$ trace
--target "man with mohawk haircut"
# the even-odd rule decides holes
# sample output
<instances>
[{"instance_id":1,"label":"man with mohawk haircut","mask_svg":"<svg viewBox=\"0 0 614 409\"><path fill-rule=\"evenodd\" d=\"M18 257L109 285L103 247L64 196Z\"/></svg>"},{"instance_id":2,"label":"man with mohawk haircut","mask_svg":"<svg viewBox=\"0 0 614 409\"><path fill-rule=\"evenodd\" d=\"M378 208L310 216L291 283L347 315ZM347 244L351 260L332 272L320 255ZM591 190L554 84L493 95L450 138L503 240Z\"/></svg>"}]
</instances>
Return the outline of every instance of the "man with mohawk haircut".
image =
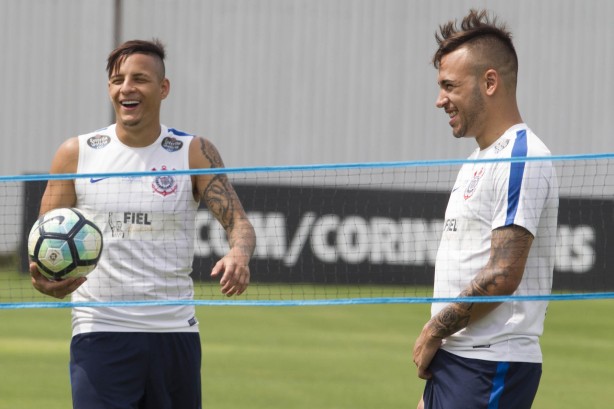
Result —
<instances>
[{"instance_id":1,"label":"man with mohawk haircut","mask_svg":"<svg viewBox=\"0 0 614 409\"><path fill-rule=\"evenodd\" d=\"M476 160L463 165L452 188L435 267L434 298L528 295L548 295L551 291L555 252L558 208L558 188L555 170L550 160L521 161L517 159L550 156L550 151L522 120L516 101L518 61L510 32L486 11L471 10L458 27L455 20L441 26L436 38L438 47L432 61L438 72L439 94L435 105L447 113L454 138L475 138L478 147L468 159ZM503 302L469 302L433 303L431 318L424 326L413 347L413 358L419 377L428 381L418 408L439 409L529 409L538 389L542 368L542 356L539 342L548 302L513 300ZM478 161L481 159L511 159L499 161Z\"/></svg>"}]
</instances>

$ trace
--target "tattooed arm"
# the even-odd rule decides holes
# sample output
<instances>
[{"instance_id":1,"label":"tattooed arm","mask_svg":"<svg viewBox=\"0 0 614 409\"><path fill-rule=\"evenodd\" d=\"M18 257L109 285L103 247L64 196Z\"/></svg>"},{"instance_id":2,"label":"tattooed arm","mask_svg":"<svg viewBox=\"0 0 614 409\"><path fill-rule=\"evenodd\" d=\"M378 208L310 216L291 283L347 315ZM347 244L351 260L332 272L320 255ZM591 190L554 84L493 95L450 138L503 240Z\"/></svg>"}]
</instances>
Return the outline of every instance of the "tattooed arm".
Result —
<instances>
[{"instance_id":1,"label":"tattooed arm","mask_svg":"<svg viewBox=\"0 0 614 409\"><path fill-rule=\"evenodd\" d=\"M511 295L518 287L522 279L526 262L533 239L532 234L521 226L512 225L493 230L492 235L490 256L487 264L461 293L460 297L492 296ZM413 358L418 368L418 377L428 380L431 376L428 370L431 360L441 345L443 339L455 333L483 317L498 307L501 303L471 303L452 303L448 305L426 323L414 346Z\"/></svg>"},{"instance_id":2,"label":"tattooed arm","mask_svg":"<svg viewBox=\"0 0 614 409\"><path fill-rule=\"evenodd\" d=\"M214 277L220 277L221 292L228 296L239 295L244 292L249 283L250 277L249 262L255 247L256 239L254 230L246 215L241 203L234 189L225 174L214 174L210 175L192 175L195 199L204 201L210 211L222 226L226 232L230 248L229 253L216 263L210 274ZM204 138L193 138L190 147L190 168L223 168L224 164L219 153L213 144Z\"/></svg>"}]
</instances>

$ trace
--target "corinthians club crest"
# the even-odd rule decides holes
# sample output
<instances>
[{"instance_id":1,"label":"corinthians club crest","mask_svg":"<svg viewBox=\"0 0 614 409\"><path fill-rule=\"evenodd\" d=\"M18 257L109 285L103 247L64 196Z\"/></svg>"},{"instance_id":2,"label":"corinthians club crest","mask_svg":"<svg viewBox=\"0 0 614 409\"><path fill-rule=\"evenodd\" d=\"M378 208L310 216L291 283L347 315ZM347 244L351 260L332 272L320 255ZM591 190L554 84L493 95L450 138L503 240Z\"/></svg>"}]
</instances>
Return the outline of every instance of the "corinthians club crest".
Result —
<instances>
[{"instance_id":1,"label":"corinthians club crest","mask_svg":"<svg viewBox=\"0 0 614 409\"><path fill-rule=\"evenodd\" d=\"M464 199L466 200L470 198L474 193L477 187L480 180L484 174L484 169L483 167L478 170L474 172L472 180L470 181L465 190L464 195Z\"/></svg>"},{"instance_id":2,"label":"corinthians club crest","mask_svg":"<svg viewBox=\"0 0 614 409\"><path fill-rule=\"evenodd\" d=\"M153 191L165 197L172 194L176 193L178 185L174 176L172 175L159 175L154 178L152 185ZM162 172L167 170L167 166L162 166L161 168ZM157 168L152 168L151 171L157 171Z\"/></svg>"}]
</instances>

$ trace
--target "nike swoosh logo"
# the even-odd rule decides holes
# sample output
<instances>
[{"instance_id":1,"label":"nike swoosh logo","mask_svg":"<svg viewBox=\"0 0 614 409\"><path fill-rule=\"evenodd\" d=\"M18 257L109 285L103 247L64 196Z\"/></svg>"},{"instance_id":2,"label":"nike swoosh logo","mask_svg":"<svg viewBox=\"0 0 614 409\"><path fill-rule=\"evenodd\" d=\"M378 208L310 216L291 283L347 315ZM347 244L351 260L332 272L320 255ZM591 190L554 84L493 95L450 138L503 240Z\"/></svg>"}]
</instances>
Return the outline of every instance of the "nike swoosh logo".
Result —
<instances>
[{"instance_id":1,"label":"nike swoosh logo","mask_svg":"<svg viewBox=\"0 0 614 409\"><path fill-rule=\"evenodd\" d=\"M103 177L101 178L90 178L90 183L96 183L103 180L109 178L107 177Z\"/></svg>"},{"instance_id":2,"label":"nike swoosh logo","mask_svg":"<svg viewBox=\"0 0 614 409\"><path fill-rule=\"evenodd\" d=\"M42 222L39 226L50 222L56 220L58 220L58 224L60 225L64 222L65 218L64 216L60 215L58 215L50 218Z\"/></svg>"},{"instance_id":3,"label":"nike swoosh logo","mask_svg":"<svg viewBox=\"0 0 614 409\"><path fill-rule=\"evenodd\" d=\"M459 189L460 187L461 186L457 186L453 188L452 191L453 192Z\"/></svg>"}]
</instances>

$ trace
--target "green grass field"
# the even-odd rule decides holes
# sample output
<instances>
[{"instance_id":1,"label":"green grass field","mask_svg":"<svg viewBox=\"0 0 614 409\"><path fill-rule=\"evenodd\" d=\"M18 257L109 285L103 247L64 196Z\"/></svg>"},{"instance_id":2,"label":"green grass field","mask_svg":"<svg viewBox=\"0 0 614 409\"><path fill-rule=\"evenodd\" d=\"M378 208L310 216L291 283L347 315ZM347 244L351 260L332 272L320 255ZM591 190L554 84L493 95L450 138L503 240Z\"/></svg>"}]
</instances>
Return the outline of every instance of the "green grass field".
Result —
<instances>
[{"instance_id":1,"label":"green grass field","mask_svg":"<svg viewBox=\"0 0 614 409\"><path fill-rule=\"evenodd\" d=\"M328 409L415 408L424 383L417 378L411 359L411 347L429 313L428 304L411 305L368 305L301 307L254 307L232 306L198 307L203 347L203 407L210 409ZM545 359L542 381L534 409L611 408L614 397L613 333L614 321L614 300L592 300L588 301L557 301L550 304L542 345ZM0 409L66 409L71 407L68 368L68 351L70 335L70 310L63 309L4 309L0 313Z\"/></svg>"}]
</instances>

